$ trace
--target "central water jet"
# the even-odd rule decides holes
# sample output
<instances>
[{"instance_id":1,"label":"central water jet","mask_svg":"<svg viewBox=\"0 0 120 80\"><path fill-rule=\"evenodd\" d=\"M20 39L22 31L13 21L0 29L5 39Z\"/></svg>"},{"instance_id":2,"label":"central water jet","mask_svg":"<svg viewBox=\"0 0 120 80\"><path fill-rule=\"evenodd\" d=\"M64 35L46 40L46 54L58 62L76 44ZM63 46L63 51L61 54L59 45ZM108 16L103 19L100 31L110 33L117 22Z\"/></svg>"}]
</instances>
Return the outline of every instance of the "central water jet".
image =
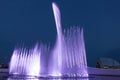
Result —
<instances>
[{"instance_id":1,"label":"central water jet","mask_svg":"<svg viewBox=\"0 0 120 80\"><path fill-rule=\"evenodd\" d=\"M54 66L50 67L50 71L49 72L51 76L61 76L62 61L62 37L63 39L62 34L61 20L60 12L59 9L55 3L52 3L52 6L55 20L57 32L57 40L55 46L53 50L53 51L52 55L53 53L52 58L52 62L49 62L51 63L49 64Z\"/></svg>"}]
</instances>

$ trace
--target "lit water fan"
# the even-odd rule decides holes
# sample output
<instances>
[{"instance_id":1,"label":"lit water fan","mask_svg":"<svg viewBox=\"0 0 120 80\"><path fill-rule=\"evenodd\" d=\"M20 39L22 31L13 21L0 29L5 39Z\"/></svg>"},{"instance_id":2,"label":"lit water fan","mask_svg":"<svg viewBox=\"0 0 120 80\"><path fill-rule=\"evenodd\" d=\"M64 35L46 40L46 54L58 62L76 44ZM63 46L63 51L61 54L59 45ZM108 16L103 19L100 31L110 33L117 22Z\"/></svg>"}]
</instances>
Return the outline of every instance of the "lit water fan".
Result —
<instances>
[{"instance_id":1,"label":"lit water fan","mask_svg":"<svg viewBox=\"0 0 120 80\"><path fill-rule=\"evenodd\" d=\"M55 76L60 76L62 75L71 76L75 75L73 76L88 76L87 69L86 71L87 66L86 55L84 41L83 33L83 29L79 30L81 29L77 27L78 28L72 28L67 30L62 34L61 18L59 9L55 3L52 4L54 16L55 18L57 33L57 39L56 44L53 50L52 57L50 61L51 61L49 69L50 71L50 75Z\"/></svg>"}]
</instances>

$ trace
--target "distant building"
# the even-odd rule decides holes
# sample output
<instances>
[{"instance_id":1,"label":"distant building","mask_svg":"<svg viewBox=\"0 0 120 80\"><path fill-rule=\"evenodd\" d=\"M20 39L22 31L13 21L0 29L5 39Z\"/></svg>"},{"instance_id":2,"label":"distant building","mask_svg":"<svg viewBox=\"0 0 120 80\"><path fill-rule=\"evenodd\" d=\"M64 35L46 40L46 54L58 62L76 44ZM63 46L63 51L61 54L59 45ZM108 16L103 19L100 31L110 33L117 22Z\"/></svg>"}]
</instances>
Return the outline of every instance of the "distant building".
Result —
<instances>
[{"instance_id":1,"label":"distant building","mask_svg":"<svg viewBox=\"0 0 120 80\"><path fill-rule=\"evenodd\" d=\"M7 64L1 63L0 66L0 68L8 68L8 65Z\"/></svg>"},{"instance_id":2,"label":"distant building","mask_svg":"<svg viewBox=\"0 0 120 80\"><path fill-rule=\"evenodd\" d=\"M109 69L120 69L120 63L117 61L113 59L107 58L98 58L96 62L96 68L100 68Z\"/></svg>"}]
</instances>

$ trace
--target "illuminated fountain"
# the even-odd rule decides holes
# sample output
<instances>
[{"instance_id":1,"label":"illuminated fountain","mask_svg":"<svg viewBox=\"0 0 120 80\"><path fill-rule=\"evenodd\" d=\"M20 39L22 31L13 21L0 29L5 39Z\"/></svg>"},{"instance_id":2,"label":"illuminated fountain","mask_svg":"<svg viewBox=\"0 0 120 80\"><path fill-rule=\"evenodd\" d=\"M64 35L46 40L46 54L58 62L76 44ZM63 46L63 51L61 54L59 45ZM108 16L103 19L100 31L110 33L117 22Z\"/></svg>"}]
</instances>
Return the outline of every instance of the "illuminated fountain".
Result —
<instances>
[{"instance_id":1,"label":"illuminated fountain","mask_svg":"<svg viewBox=\"0 0 120 80\"><path fill-rule=\"evenodd\" d=\"M52 4L53 10L53 11L55 19L57 32L57 38L56 43L53 49L54 50L52 50L48 52L52 54L51 55L48 63L49 63L48 67L44 67L46 68L46 72L42 71L43 69L43 64L45 64L45 62L42 58L41 56L42 54L46 54L44 50L43 51L44 47L42 46L38 47L38 45L37 45L32 49L28 50L23 48L21 49L15 49L11 58L10 66L9 70L9 74L17 75L21 75L25 76L27 75L31 76L44 77L55 76L62 77L60 76L75 77L77 76L82 77L88 77L87 68L86 70L87 66L86 55L84 41L83 33L83 29L78 28L71 28L67 30L64 31L64 33L62 33L61 18L59 9L55 3ZM42 73L47 73L43 75L42 74Z\"/></svg>"},{"instance_id":2,"label":"illuminated fountain","mask_svg":"<svg viewBox=\"0 0 120 80\"><path fill-rule=\"evenodd\" d=\"M42 58L41 57L42 53L45 53L47 51L46 47L41 45L41 46L36 45L34 48L30 49L24 49L26 48L19 49L15 49L11 58L9 70L9 74L15 75L26 76L32 76L30 75L35 76L40 76L40 74L44 71L41 71L45 68L43 66L44 62Z\"/></svg>"},{"instance_id":3,"label":"illuminated fountain","mask_svg":"<svg viewBox=\"0 0 120 80\"><path fill-rule=\"evenodd\" d=\"M86 68L87 66L86 55L84 41L83 33L83 29L80 30L80 28L72 28L64 31L64 34L62 34L61 24L60 13L59 9L55 3L52 4L52 5L55 19L57 32L57 39L55 47L53 50L52 56L50 62L51 60L49 67L50 65L49 69L50 67L49 71L50 70L49 74L53 76L59 76L63 75L72 76L88 76L88 74Z\"/></svg>"},{"instance_id":4,"label":"illuminated fountain","mask_svg":"<svg viewBox=\"0 0 120 80\"><path fill-rule=\"evenodd\" d=\"M57 32L57 39L54 49L53 49L51 58L49 66L50 70L49 68L49 75L56 76L61 76L62 66L62 64L63 60L62 62L63 58L62 59L63 55L62 57L63 49L63 38L61 26L60 12L58 8L55 3L52 4L53 10L53 11L55 19Z\"/></svg>"}]
</instances>

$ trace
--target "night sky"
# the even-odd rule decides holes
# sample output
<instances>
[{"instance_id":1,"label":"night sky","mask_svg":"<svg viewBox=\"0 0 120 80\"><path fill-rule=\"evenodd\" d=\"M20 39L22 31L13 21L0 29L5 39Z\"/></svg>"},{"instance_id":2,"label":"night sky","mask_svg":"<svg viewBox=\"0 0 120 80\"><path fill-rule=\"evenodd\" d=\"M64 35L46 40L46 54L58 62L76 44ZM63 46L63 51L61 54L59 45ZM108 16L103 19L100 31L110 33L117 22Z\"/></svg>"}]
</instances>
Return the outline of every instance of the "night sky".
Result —
<instances>
[{"instance_id":1,"label":"night sky","mask_svg":"<svg viewBox=\"0 0 120 80\"><path fill-rule=\"evenodd\" d=\"M83 27L84 29L84 36L85 40L86 52L88 64L90 66L95 66L96 59L100 57L109 57L117 60L120 61L120 0L53 0L59 5L60 11L61 9L62 24L62 28L65 29L75 26ZM51 3L54 1L50 0L0 0L0 62L2 61L4 57L10 58L15 47L19 44L23 43L28 47L30 47L37 42L43 43L44 44L53 46L56 40L56 31L53 13ZM9 60L4 60L7 61Z\"/></svg>"}]
</instances>

